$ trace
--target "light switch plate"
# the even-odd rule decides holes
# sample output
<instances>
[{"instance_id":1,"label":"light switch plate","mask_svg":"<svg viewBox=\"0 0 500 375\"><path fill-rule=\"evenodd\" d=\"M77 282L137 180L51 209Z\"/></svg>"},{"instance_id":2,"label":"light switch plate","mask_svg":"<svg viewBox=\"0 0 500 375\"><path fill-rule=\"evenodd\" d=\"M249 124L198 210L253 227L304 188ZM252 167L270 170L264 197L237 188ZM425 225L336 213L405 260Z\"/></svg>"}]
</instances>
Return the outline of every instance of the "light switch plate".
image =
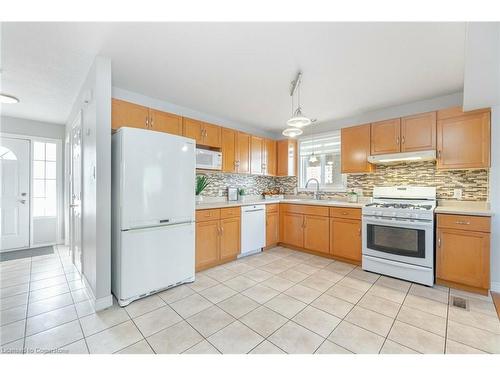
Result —
<instances>
[{"instance_id":1,"label":"light switch plate","mask_svg":"<svg viewBox=\"0 0 500 375\"><path fill-rule=\"evenodd\" d=\"M453 199L454 198L460 200L462 199L462 194L463 190L461 189L454 189Z\"/></svg>"}]
</instances>

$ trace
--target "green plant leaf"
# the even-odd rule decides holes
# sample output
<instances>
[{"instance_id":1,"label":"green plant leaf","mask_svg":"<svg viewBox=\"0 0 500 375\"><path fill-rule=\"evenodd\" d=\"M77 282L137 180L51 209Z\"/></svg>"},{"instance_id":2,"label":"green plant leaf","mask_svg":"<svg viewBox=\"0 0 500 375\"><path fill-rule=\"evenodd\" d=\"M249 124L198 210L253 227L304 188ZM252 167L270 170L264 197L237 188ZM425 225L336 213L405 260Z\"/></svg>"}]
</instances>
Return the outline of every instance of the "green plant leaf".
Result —
<instances>
[{"instance_id":1,"label":"green plant leaf","mask_svg":"<svg viewBox=\"0 0 500 375\"><path fill-rule=\"evenodd\" d=\"M195 189L195 194L198 195L202 193L206 188L209 185L209 181L207 176L205 175L198 175L196 176Z\"/></svg>"}]
</instances>

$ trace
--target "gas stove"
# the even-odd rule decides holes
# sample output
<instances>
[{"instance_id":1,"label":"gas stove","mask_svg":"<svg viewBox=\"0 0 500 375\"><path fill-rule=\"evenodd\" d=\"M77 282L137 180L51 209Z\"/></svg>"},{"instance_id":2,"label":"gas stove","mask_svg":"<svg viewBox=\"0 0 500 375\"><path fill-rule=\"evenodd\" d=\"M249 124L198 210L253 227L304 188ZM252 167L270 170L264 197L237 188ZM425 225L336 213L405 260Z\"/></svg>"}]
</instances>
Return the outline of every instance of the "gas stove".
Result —
<instances>
[{"instance_id":1,"label":"gas stove","mask_svg":"<svg viewBox=\"0 0 500 375\"><path fill-rule=\"evenodd\" d=\"M401 186L399 187L375 187L373 193L373 202L364 206L362 210L362 265L363 269L427 285L433 285L434 277L434 210L436 206L436 188L426 187Z\"/></svg>"},{"instance_id":2,"label":"gas stove","mask_svg":"<svg viewBox=\"0 0 500 375\"><path fill-rule=\"evenodd\" d=\"M405 187L393 187L389 188L383 187L375 187L373 194L373 202L368 204L363 207L362 212L364 216L412 220L428 220L432 221L434 216L434 210L436 206L436 192L435 188L429 187L415 187L407 186Z\"/></svg>"}]
</instances>

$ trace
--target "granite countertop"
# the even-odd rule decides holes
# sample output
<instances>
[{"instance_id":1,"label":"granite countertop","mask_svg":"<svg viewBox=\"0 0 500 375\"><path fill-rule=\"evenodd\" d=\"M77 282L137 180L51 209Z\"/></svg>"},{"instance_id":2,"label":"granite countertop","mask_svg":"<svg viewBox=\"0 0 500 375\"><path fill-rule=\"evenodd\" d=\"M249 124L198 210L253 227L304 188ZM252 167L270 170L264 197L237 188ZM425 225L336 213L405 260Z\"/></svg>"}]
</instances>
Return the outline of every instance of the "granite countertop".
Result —
<instances>
[{"instance_id":1,"label":"granite countertop","mask_svg":"<svg viewBox=\"0 0 500 375\"><path fill-rule=\"evenodd\" d=\"M336 200L316 200L312 199L290 198L283 198L281 199L254 199L246 201L222 201L204 202L196 205L196 210L211 209L231 207L236 207L260 204L286 203L310 205L315 205L337 207L344 207L361 208L368 202L351 203L346 201Z\"/></svg>"},{"instance_id":2,"label":"granite countertop","mask_svg":"<svg viewBox=\"0 0 500 375\"><path fill-rule=\"evenodd\" d=\"M485 202L459 201L450 201L442 200L438 202L438 205L435 210L435 214L454 214L461 215L484 216L490 216L490 217L494 215L493 211L491 211L489 203Z\"/></svg>"}]
</instances>

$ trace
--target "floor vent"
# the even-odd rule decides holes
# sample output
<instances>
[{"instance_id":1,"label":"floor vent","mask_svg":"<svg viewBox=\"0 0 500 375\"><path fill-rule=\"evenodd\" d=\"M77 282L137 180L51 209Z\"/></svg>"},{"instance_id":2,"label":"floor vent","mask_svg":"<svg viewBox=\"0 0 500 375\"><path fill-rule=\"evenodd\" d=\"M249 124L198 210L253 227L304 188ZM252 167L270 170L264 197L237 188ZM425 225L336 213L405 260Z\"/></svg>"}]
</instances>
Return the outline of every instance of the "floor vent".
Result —
<instances>
[{"instance_id":1,"label":"floor vent","mask_svg":"<svg viewBox=\"0 0 500 375\"><path fill-rule=\"evenodd\" d=\"M453 296L451 297L452 301L452 306L463 309L468 310L468 306L467 301L465 298Z\"/></svg>"}]
</instances>

